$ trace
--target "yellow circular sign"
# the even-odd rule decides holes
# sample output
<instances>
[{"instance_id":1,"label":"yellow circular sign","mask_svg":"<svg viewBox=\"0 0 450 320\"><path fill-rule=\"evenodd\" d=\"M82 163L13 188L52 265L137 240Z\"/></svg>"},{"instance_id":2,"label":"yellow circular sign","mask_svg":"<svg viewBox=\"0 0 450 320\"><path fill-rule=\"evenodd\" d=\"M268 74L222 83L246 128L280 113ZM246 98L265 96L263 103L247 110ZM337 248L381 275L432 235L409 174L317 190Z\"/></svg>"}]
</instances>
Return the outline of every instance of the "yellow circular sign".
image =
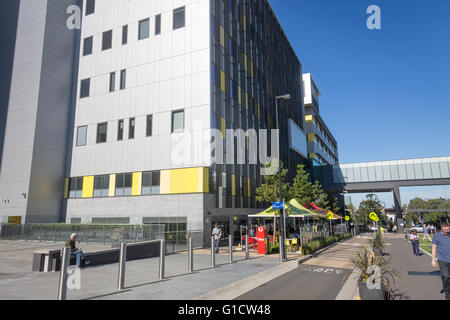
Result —
<instances>
[{"instance_id":1,"label":"yellow circular sign","mask_svg":"<svg viewBox=\"0 0 450 320\"><path fill-rule=\"evenodd\" d=\"M334 218L334 217L332 213L328 213L327 216L328 219L331 220Z\"/></svg>"},{"instance_id":2,"label":"yellow circular sign","mask_svg":"<svg viewBox=\"0 0 450 320\"><path fill-rule=\"evenodd\" d=\"M373 212L369 214L370 219L374 220L372 221L377 221L377 218L379 222L379 219L376 213L374 212Z\"/></svg>"},{"instance_id":3,"label":"yellow circular sign","mask_svg":"<svg viewBox=\"0 0 450 320\"><path fill-rule=\"evenodd\" d=\"M349 216L345 216L345 220L348 221L350 220L350 217Z\"/></svg>"}]
</instances>

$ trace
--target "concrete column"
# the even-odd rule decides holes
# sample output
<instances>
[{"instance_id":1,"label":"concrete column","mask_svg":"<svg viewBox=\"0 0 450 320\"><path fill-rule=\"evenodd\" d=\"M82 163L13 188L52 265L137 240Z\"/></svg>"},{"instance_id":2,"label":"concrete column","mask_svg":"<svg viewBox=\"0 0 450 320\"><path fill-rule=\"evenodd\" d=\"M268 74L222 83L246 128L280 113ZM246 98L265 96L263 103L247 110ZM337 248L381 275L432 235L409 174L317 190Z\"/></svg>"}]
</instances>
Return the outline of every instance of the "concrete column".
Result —
<instances>
[{"instance_id":1,"label":"concrete column","mask_svg":"<svg viewBox=\"0 0 450 320\"><path fill-rule=\"evenodd\" d=\"M400 223L403 223L402 204L400 194L400 190L399 186L396 186L393 188L394 204L396 211L397 217L396 215L397 221L398 229L400 233L403 233L404 232L404 228L400 226Z\"/></svg>"}]
</instances>

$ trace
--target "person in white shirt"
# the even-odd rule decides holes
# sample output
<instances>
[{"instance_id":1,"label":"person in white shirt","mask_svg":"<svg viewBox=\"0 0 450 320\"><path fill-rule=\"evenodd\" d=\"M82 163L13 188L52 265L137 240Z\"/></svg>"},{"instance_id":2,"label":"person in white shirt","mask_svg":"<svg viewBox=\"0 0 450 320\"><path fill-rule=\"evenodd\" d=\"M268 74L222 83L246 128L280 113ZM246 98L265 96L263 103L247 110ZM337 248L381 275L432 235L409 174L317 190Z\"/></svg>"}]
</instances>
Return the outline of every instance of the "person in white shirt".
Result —
<instances>
[{"instance_id":1,"label":"person in white shirt","mask_svg":"<svg viewBox=\"0 0 450 320\"><path fill-rule=\"evenodd\" d=\"M212 236L214 236L215 252L218 253L219 253L220 240L222 236L222 232L220 228L218 223L216 223L214 227L212 232Z\"/></svg>"},{"instance_id":2,"label":"person in white shirt","mask_svg":"<svg viewBox=\"0 0 450 320\"><path fill-rule=\"evenodd\" d=\"M420 256L419 239L418 235L417 237L417 232L416 230L412 230L409 238L411 241L413 249L413 254L417 256Z\"/></svg>"}]
</instances>

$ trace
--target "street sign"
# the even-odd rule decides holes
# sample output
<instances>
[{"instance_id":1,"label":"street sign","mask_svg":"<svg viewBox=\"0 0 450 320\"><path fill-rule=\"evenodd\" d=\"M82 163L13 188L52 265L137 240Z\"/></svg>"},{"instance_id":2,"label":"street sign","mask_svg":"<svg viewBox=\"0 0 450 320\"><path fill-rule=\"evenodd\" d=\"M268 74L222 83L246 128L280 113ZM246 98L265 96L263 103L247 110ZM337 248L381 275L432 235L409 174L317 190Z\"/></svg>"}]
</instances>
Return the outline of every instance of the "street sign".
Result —
<instances>
[{"instance_id":1,"label":"street sign","mask_svg":"<svg viewBox=\"0 0 450 320\"><path fill-rule=\"evenodd\" d=\"M333 220L334 217L332 213L328 213L327 216L327 217L329 220Z\"/></svg>"},{"instance_id":2,"label":"street sign","mask_svg":"<svg viewBox=\"0 0 450 320\"><path fill-rule=\"evenodd\" d=\"M350 220L350 217L349 216L345 216L345 220L348 221Z\"/></svg>"},{"instance_id":3,"label":"street sign","mask_svg":"<svg viewBox=\"0 0 450 320\"><path fill-rule=\"evenodd\" d=\"M283 209L284 203L285 202L273 202L272 204L272 208L275 209Z\"/></svg>"},{"instance_id":4,"label":"street sign","mask_svg":"<svg viewBox=\"0 0 450 320\"><path fill-rule=\"evenodd\" d=\"M376 213L374 212L373 212L369 214L370 219L374 221L379 221L379 219Z\"/></svg>"}]
</instances>

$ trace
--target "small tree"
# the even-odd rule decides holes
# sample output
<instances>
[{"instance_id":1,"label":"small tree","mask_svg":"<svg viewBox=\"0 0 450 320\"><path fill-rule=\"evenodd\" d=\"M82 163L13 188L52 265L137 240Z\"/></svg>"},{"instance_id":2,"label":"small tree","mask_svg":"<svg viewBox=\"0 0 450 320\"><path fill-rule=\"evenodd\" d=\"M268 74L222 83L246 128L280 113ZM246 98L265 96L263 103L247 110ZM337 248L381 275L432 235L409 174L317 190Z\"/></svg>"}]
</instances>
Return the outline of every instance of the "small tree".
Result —
<instances>
[{"instance_id":1,"label":"small tree","mask_svg":"<svg viewBox=\"0 0 450 320\"><path fill-rule=\"evenodd\" d=\"M256 188L256 200L260 202L267 203L271 203L275 201L280 201L279 188L279 178L278 174L264 176L264 183L260 186ZM290 190L290 185L286 182L288 171L287 169L283 169L283 163L281 163L282 177L282 196L286 202L290 201L292 198ZM270 164L266 166L267 168Z\"/></svg>"}]
</instances>

